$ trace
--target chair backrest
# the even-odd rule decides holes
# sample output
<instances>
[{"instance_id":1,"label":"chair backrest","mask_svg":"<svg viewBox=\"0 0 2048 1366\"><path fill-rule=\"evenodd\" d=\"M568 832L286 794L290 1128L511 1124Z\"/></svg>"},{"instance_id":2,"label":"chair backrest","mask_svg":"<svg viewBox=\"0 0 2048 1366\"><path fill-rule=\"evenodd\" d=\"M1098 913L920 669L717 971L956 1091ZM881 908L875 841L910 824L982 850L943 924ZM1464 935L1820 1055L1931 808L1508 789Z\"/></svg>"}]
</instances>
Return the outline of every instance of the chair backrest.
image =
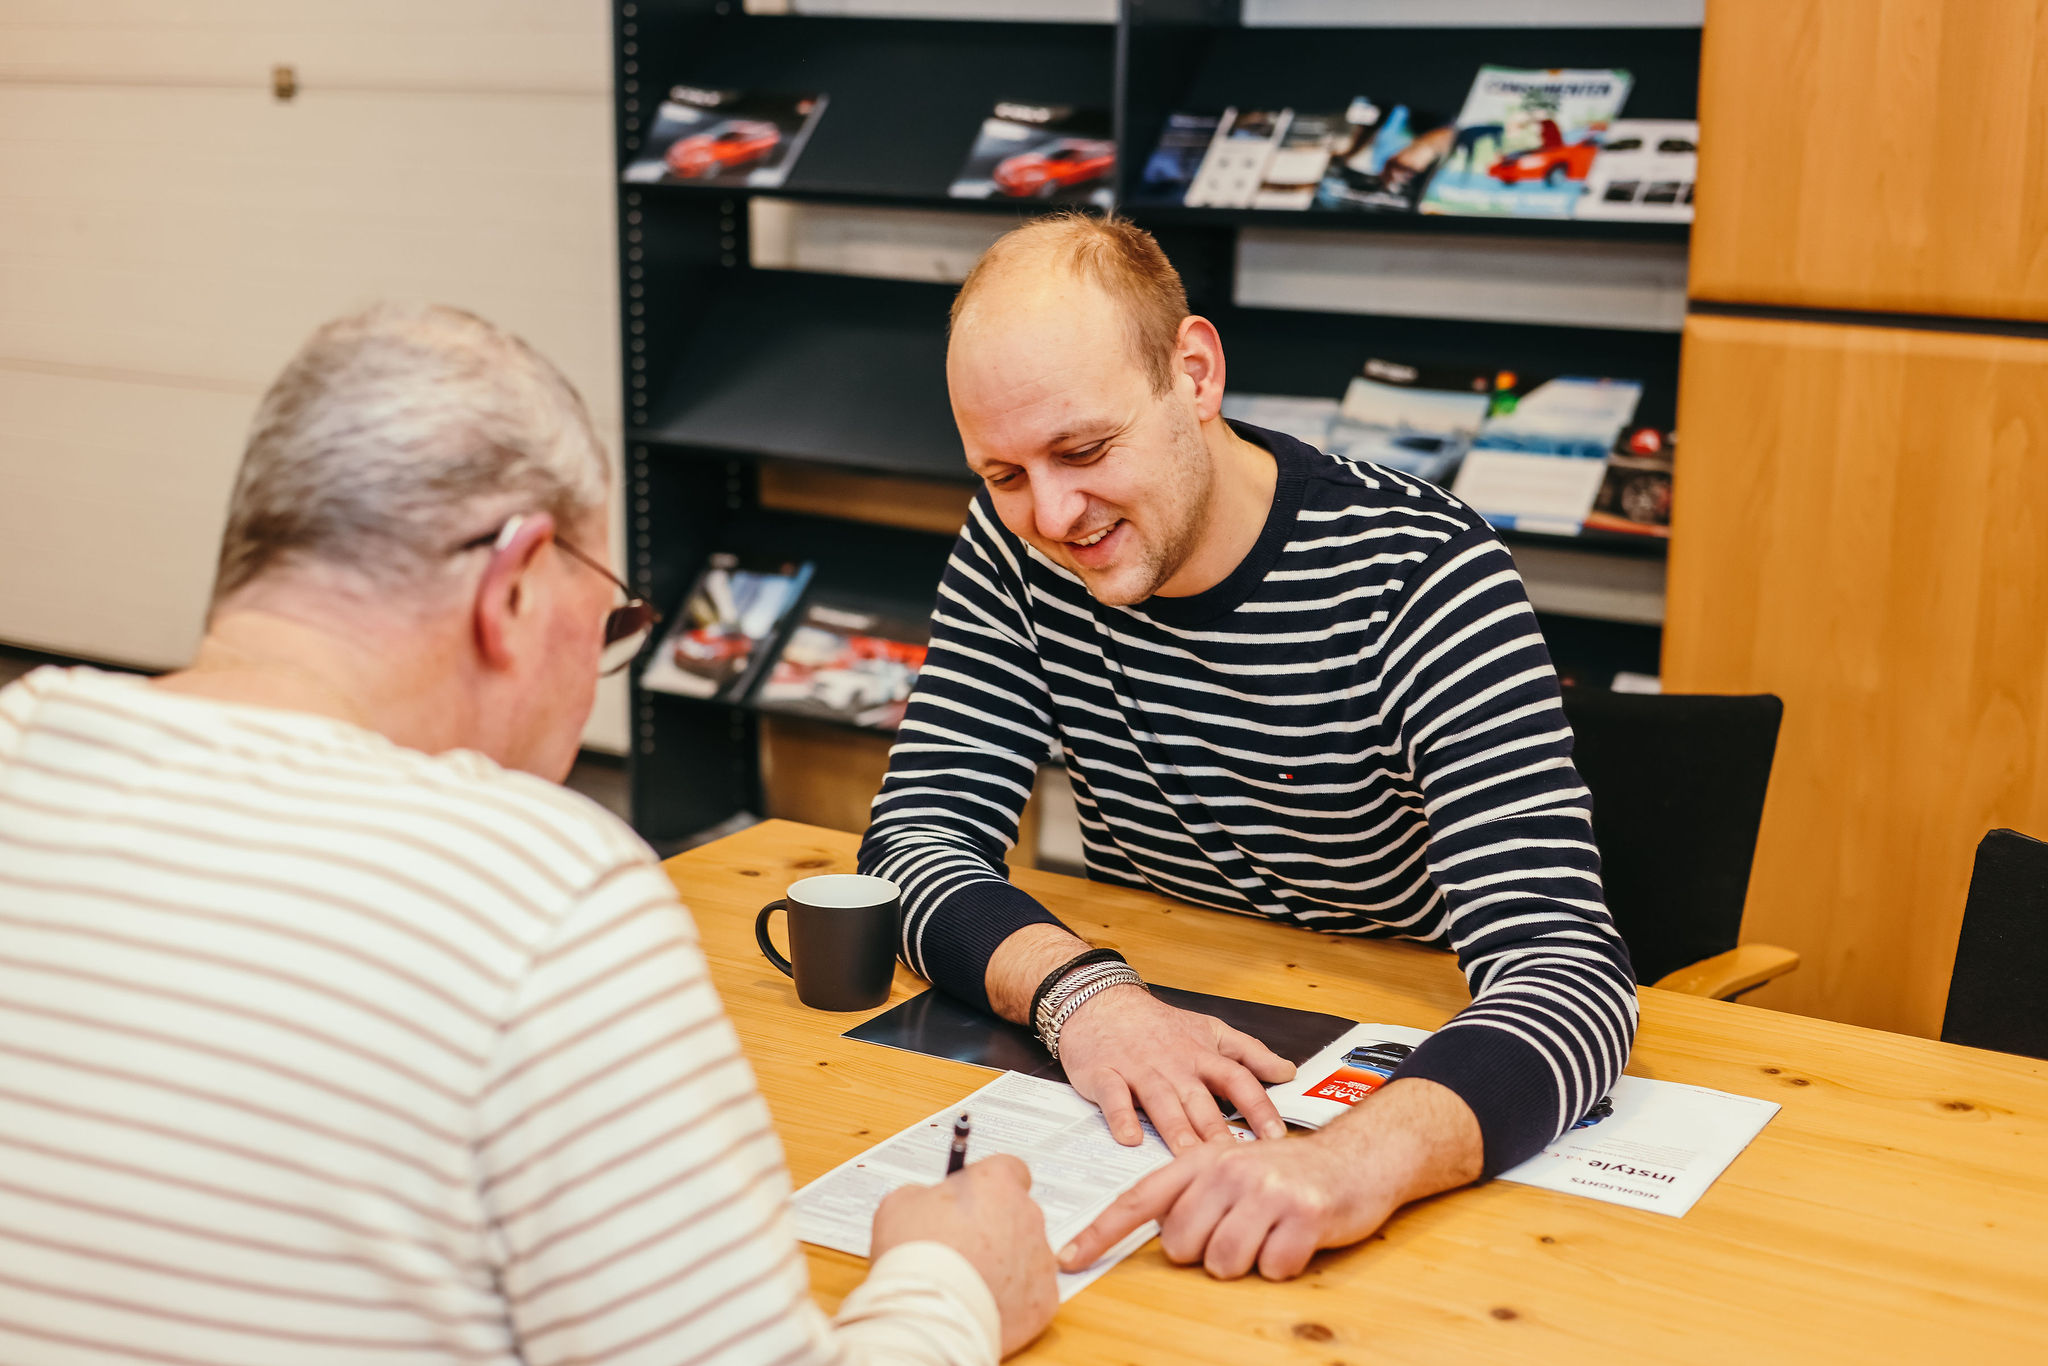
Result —
<instances>
[{"instance_id":1,"label":"chair backrest","mask_svg":"<svg viewBox=\"0 0 2048 1366\"><path fill-rule=\"evenodd\" d=\"M1574 761L1593 798L1593 824L1608 907L1627 946L1639 983L1653 983L1667 973L1736 947L1783 707L1777 696L1638 695L1572 688L1564 692L1564 708L1575 734Z\"/></svg>"},{"instance_id":2,"label":"chair backrest","mask_svg":"<svg viewBox=\"0 0 2048 1366\"><path fill-rule=\"evenodd\" d=\"M2048 1059L2048 844L2007 829L1992 830L1979 844L1970 884L1941 1036L1948 1042Z\"/></svg>"}]
</instances>

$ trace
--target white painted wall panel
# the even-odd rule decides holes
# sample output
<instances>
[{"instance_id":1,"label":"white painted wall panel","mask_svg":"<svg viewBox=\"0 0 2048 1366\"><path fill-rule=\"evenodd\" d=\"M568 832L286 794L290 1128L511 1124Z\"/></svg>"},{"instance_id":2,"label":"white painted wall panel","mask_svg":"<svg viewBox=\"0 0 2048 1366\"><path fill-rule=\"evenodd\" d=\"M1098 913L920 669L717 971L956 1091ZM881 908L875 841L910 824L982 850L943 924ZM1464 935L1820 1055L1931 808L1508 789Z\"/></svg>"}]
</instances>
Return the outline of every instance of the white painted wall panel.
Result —
<instances>
[{"instance_id":1,"label":"white painted wall panel","mask_svg":"<svg viewBox=\"0 0 2048 1366\"><path fill-rule=\"evenodd\" d=\"M379 298L444 301L472 309L526 336L577 383L616 453L619 417L607 6L599 0L115 0L87 7L57 0L0 0L0 414L0 640L132 664L179 664L196 638L225 500L249 411L275 370L319 321ZM622 682L603 693L588 740L621 751L628 739ZM274 102L267 87L274 62L298 69L299 97Z\"/></svg>"}]
</instances>

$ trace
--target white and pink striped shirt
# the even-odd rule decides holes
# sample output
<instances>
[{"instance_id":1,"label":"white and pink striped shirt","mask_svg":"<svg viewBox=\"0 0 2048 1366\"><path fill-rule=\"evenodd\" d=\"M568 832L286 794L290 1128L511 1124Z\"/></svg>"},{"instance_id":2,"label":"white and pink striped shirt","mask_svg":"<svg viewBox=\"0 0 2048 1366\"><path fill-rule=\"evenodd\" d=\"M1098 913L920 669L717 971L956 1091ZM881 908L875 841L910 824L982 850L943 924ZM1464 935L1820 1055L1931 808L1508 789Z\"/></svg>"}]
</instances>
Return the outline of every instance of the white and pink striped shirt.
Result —
<instances>
[{"instance_id":1,"label":"white and pink striped shirt","mask_svg":"<svg viewBox=\"0 0 2048 1366\"><path fill-rule=\"evenodd\" d=\"M466 752L430 758L338 720L195 699L89 669L41 669L0 693L0 1360L46 1363L378 1363L993 1362L997 1323L989 1292L959 1253L926 1242L886 1256L832 1324L815 1308L788 1215L784 1156L675 891L637 837L584 799Z\"/></svg>"}]
</instances>

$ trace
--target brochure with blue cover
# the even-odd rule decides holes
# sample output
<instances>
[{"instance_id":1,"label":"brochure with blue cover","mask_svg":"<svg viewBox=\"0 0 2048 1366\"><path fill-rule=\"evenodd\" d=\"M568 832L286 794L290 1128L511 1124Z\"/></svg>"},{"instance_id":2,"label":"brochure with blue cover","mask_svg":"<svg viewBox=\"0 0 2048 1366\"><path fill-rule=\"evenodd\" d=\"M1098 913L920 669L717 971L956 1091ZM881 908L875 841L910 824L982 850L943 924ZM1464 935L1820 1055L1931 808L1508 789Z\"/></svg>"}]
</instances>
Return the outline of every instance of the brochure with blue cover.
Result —
<instances>
[{"instance_id":1,"label":"brochure with blue cover","mask_svg":"<svg viewBox=\"0 0 2048 1366\"><path fill-rule=\"evenodd\" d=\"M1496 393L1494 414L1486 419L1452 486L1453 493L1497 527L1564 535L1579 534L1606 477L1609 453L1632 419L1641 396L1642 384L1632 380L1560 376L1541 383L1519 398Z\"/></svg>"},{"instance_id":2,"label":"brochure with blue cover","mask_svg":"<svg viewBox=\"0 0 2048 1366\"><path fill-rule=\"evenodd\" d=\"M1480 70L1459 117L1453 142L1437 167L1419 206L1425 214L1557 218L1572 217L1609 127L1619 114L1632 83L1629 72L1611 69L1531 70L1487 66Z\"/></svg>"}]
</instances>

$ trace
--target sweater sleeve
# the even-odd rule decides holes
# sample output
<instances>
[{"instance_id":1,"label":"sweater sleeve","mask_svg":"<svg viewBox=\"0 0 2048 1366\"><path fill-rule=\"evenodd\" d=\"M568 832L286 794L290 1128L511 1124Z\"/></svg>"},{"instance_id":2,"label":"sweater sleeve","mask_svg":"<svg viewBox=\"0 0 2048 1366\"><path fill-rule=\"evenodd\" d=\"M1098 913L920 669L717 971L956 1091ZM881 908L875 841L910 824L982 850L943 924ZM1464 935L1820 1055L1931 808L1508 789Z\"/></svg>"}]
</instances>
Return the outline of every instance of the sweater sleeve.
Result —
<instances>
[{"instance_id":1,"label":"sweater sleeve","mask_svg":"<svg viewBox=\"0 0 2048 1366\"><path fill-rule=\"evenodd\" d=\"M1628 954L1605 908L1587 793L1571 761L1572 740L1554 671L1525 591L1506 548L1490 530L1461 535L1430 560L1399 610L1380 668L1384 696L1429 823L1429 872L1448 905L1449 936L1473 995L1471 1004L1415 1052L1398 1075L1426 1077L1454 1090L1475 1112L1484 1138L1484 1176L1489 1178L1535 1154L1605 1095L1627 1062L1638 1004Z\"/></svg>"},{"instance_id":2,"label":"sweater sleeve","mask_svg":"<svg viewBox=\"0 0 2048 1366\"><path fill-rule=\"evenodd\" d=\"M1059 923L1041 904L1009 883L1005 855L1013 844L1039 765L1052 754L1056 730L1031 620L1025 610L1019 547L997 527L984 495L976 499L942 577L929 650L895 743L859 857L860 871L895 882L904 900L901 953L905 965L946 991L986 1011L985 969L996 948L1015 931L1034 923Z\"/></svg>"},{"instance_id":3,"label":"sweater sleeve","mask_svg":"<svg viewBox=\"0 0 2048 1366\"><path fill-rule=\"evenodd\" d=\"M503 1296L521 1360L538 1365L600 1361L618 1366L767 1362L796 1366L994 1366L999 1340L994 1301L972 1265L946 1247L922 1242L891 1249L830 1323L810 1299L806 1265L788 1212L789 1180L779 1141L709 976L692 922L667 878L649 861L622 865L598 880L542 942L507 1003L476 1109L475 1178L487 1216L485 1262Z\"/></svg>"}]
</instances>

